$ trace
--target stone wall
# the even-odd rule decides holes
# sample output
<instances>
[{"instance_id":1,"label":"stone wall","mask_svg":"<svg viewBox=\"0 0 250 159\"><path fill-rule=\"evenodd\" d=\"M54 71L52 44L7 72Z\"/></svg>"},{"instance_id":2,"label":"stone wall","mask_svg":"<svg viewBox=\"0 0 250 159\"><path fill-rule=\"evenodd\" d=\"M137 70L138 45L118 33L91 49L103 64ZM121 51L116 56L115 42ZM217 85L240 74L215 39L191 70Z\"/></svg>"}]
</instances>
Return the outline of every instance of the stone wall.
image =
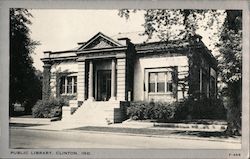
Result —
<instances>
[{"instance_id":1,"label":"stone wall","mask_svg":"<svg viewBox=\"0 0 250 159\"><path fill-rule=\"evenodd\" d=\"M124 58L120 58L122 59L117 59L117 100L124 101L125 99L126 94L125 92L125 88L126 84L125 86L126 76L126 59Z\"/></svg>"},{"instance_id":2,"label":"stone wall","mask_svg":"<svg viewBox=\"0 0 250 159\"><path fill-rule=\"evenodd\" d=\"M134 69L134 95L133 97L135 101L142 100L147 100L148 96L148 90L144 90L147 84L145 80L145 70L151 68L158 69L172 67L177 67L178 73L178 83L177 91L178 91L177 95L177 99L182 99L182 98L187 96L187 89L183 94L181 87L183 86L178 84L180 83L184 83L187 85L187 83L184 78L188 75L188 60L187 56L175 56L167 57L169 56L162 57L153 57L155 58L149 57L140 57L136 59ZM188 89L188 87L187 86L184 88Z\"/></svg>"},{"instance_id":3,"label":"stone wall","mask_svg":"<svg viewBox=\"0 0 250 159\"><path fill-rule=\"evenodd\" d=\"M85 61L79 61L77 62L78 66L78 70L77 81L77 100L80 101L84 101L85 99Z\"/></svg>"},{"instance_id":4,"label":"stone wall","mask_svg":"<svg viewBox=\"0 0 250 159\"><path fill-rule=\"evenodd\" d=\"M73 73L77 73L78 71L78 65L76 61L74 60L72 61L65 61L55 62L51 65L50 76L51 77L50 82L50 86L51 92L50 96L55 97L57 97L59 92L58 93L59 85L59 81L58 77L63 74L67 75L68 74Z\"/></svg>"}]
</instances>

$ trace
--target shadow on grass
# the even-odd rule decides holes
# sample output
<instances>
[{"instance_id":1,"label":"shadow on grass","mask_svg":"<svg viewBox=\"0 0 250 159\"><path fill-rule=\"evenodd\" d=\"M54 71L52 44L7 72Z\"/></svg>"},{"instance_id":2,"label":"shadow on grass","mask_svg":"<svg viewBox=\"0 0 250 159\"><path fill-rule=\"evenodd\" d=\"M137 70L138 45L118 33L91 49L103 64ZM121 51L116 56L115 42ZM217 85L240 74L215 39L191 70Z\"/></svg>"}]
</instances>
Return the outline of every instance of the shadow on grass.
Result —
<instances>
[{"instance_id":1,"label":"shadow on grass","mask_svg":"<svg viewBox=\"0 0 250 159\"><path fill-rule=\"evenodd\" d=\"M27 127L38 126L47 125L45 124L30 124L16 123L10 123L9 126L12 127Z\"/></svg>"},{"instance_id":2,"label":"shadow on grass","mask_svg":"<svg viewBox=\"0 0 250 159\"><path fill-rule=\"evenodd\" d=\"M178 132L173 132L173 134L175 134L187 136L192 136L201 137L208 138L213 137L217 138L226 139L230 137L231 138L237 138L241 136L235 136L226 134L223 130L223 132L215 132L199 131L176 131Z\"/></svg>"}]
</instances>

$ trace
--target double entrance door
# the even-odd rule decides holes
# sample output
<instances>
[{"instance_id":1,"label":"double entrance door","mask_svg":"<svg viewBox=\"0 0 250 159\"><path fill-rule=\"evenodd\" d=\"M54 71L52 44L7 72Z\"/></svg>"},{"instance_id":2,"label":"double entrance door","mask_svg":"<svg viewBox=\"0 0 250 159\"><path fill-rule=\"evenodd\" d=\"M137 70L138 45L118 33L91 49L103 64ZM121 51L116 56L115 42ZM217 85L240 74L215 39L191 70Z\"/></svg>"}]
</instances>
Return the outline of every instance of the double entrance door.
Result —
<instances>
[{"instance_id":1,"label":"double entrance door","mask_svg":"<svg viewBox=\"0 0 250 159\"><path fill-rule=\"evenodd\" d=\"M108 101L111 96L111 70L98 70L97 73L97 100L100 101Z\"/></svg>"}]
</instances>

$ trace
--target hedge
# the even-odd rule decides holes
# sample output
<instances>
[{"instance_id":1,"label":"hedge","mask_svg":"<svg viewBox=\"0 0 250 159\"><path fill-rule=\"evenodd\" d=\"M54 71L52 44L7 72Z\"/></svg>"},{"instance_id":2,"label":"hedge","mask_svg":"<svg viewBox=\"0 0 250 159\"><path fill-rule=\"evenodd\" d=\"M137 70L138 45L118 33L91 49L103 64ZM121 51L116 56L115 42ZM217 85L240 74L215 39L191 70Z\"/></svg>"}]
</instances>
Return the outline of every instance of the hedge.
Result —
<instances>
[{"instance_id":1,"label":"hedge","mask_svg":"<svg viewBox=\"0 0 250 159\"><path fill-rule=\"evenodd\" d=\"M175 119L179 120L192 119L226 119L226 110L223 104L222 100L218 99L212 99L214 98L208 99L210 98L204 98L195 100L195 99L190 98L180 102L176 110L176 114Z\"/></svg>"},{"instance_id":2,"label":"hedge","mask_svg":"<svg viewBox=\"0 0 250 159\"><path fill-rule=\"evenodd\" d=\"M131 118L135 120L143 120L152 119L160 121L168 122L169 121L176 121L190 119L226 119L226 111L221 100L217 99L211 99L205 98L197 100L195 100L190 98L180 102L174 102L170 103L164 102L153 102L139 101L135 101L131 102L129 107L127 109L127 115Z\"/></svg>"},{"instance_id":3,"label":"hedge","mask_svg":"<svg viewBox=\"0 0 250 159\"><path fill-rule=\"evenodd\" d=\"M173 119L175 114L176 106L177 103L156 102L151 102L138 101L134 102L131 102L130 105L127 110L127 113L130 117L131 118L135 120L144 120L148 119L167 120L171 120Z\"/></svg>"}]
</instances>

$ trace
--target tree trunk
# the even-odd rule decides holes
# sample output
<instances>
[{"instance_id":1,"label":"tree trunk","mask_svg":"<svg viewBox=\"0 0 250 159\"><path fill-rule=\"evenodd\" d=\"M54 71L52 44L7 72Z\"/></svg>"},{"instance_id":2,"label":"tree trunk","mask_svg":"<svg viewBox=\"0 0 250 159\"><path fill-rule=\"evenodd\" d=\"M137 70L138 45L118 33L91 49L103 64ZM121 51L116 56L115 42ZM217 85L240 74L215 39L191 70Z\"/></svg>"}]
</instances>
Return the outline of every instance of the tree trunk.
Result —
<instances>
[{"instance_id":1,"label":"tree trunk","mask_svg":"<svg viewBox=\"0 0 250 159\"><path fill-rule=\"evenodd\" d=\"M227 96L223 98L223 102L227 110L227 128L225 132L226 134L230 136L237 135L241 135L241 113L239 108L240 106L235 103L233 98L231 96L231 98Z\"/></svg>"}]
</instances>

